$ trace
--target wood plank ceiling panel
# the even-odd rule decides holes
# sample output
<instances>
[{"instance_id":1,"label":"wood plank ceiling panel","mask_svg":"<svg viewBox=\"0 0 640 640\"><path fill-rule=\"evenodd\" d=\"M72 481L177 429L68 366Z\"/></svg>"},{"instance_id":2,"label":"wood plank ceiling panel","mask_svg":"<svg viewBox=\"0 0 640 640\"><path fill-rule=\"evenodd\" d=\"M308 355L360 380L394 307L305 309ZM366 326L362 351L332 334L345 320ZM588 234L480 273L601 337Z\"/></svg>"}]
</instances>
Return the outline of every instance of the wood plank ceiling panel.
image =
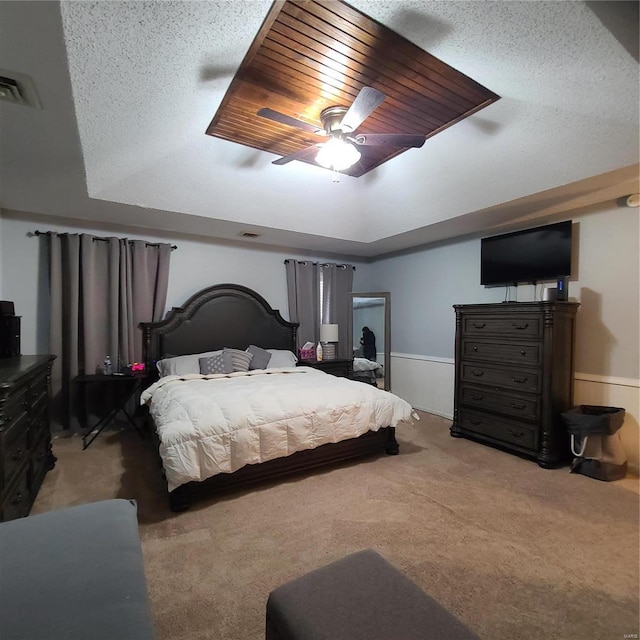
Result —
<instances>
[{"instance_id":1,"label":"wood plank ceiling panel","mask_svg":"<svg viewBox=\"0 0 640 640\"><path fill-rule=\"evenodd\" d=\"M499 96L379 23L339 0L276 0L248 51L206 132L210 135L282 156L286 156L327 141L326 137L259 116L260 108L268 108L322 129L320 114L326 107L351 105L364 86L372 87L384 93L386 98L357 129L356 134L419 134L428 138L496 101ZM357 178L408 149L380 144L376 146L357 146L362 155L359 163L342 172ZM299 160L315 164L316 150L311 150Z\"/></svg>"}]
</instances>

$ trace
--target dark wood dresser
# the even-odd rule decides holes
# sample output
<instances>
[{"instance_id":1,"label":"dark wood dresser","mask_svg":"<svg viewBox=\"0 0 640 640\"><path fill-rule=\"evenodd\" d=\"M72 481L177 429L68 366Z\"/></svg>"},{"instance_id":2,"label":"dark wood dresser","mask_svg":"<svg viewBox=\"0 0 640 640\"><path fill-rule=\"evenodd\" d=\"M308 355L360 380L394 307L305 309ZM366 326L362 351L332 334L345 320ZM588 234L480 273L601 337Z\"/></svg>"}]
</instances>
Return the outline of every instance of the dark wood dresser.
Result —
<instances>
[{"instance_id":1,"label":"dark wood dresser","mask_svg":"<svg viewBox=\"0 0 640 640\"><path fill-rule=\"evenodd\" d=\"M454 417L450 432L453 437L466 437L535 459L541 467L552 468L570 457L569 439L559 414L573 406L573 349L577 303L561 302L524 302L491 304L455 305L456 325Z\"/></svg>"},{"instance_id":2,"label":"dark wood dresser","mask_svg":"<svg viewBox=\"0 0 640 640\"><path fill-rule=\"evenodd\" d=\"M339 359L327 360L325 359L321 361L313 360L301 360L296 364L299 366L307 366L319 369L335 376L350 378L353 376L353 359Z\"/></svg>"},{"instance_id":3,"label":"dark wood dresser","mask_svg":"<svg viewBox=\"0 0 640 640\"><path fill-rule=\"evenodd\" d=\"M36 356L18 356L0 359L0 521L10 520L28 515L47 471L53 468L55 461L51 451L50 424L49 412L51 367L55 356L51 355Z\"/></svg>"}]
</instances>

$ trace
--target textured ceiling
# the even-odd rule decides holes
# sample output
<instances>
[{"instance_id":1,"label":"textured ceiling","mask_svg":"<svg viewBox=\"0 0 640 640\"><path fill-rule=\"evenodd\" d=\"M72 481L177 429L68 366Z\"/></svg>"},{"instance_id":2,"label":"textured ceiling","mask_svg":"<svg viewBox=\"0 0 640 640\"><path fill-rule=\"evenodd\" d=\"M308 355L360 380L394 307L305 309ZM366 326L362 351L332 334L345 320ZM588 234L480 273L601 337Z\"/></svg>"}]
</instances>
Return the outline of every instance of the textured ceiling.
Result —
<instances>
[{"instance_id":1,"label":"textured ceiling","mask_svg":"<svg viewBox=\"0 0 640 640\"><path fill-rule=\"evenodd\" d=\"M217 2L0 2L0 58L3 69L32 76L43 109L0 103L0 207L154 230L236 239L243 230L262 234L253 242L354 255L373 256L458 235L484 233L637 191L638 105L637 2L499 2L354 0L351 5L501 96L500 100L358 179L345 176L336 184L324 169L299 162L274 167L275 155L204 134L272 4L267 0Z\"/></svg>"},{"instance_id":2,"label":"textured ceiling","mask_svg":"<svg viewBox=\"0 0 640 640\"><path fill-rule=\"evenodd\" d=\"M416 147L421 147L425 140L496 101L498 96L374 20L339 0L285 0L274 3L226 93L206 133L211 135L283 156L274 162L285 164L289 156L316 165L315 157L326 139L317 130L333 130L325 125L323 114L350 107L362 116L343 133L353 133L353 142L364 141L358 148L362 158L342 173L357 178L408 149L412 144L365 144L380 135L416 134ZM360 107L370 93L384 98L370 110ZM353 119L353 110L335 116L335 126ZM262 116L265 111L271 112L268 119Z\"/></svg>"}]
</instances>

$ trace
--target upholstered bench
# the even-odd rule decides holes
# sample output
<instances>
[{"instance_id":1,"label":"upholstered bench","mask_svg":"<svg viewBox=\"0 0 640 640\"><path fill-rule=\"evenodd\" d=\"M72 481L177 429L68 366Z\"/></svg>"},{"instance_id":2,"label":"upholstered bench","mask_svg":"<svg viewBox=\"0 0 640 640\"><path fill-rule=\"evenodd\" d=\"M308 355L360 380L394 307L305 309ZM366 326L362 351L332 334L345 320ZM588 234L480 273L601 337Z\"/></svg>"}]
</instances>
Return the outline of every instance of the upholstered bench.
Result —
<instances>
[{"instance_id":1,"label":"upholstered bench","mask_svg":"<svg viewBox=\"0 0 640 640\"><path fill-rule=\"evenodd\" d=\"M113 499L36 515L0 524L0 638L8 640L155 640L155 635L152 624L138 528L136 504L122 499Z\"/></svg>"},{"instance_id":2,"label":"upholstered bench","mask_svg":"<svg viewBox=\"0 0 640 640\"><path fill-rule=\"evenodd\" d=\"M353 554L307 574L275 589L268 597L266 617L266 640L478 640L477 636L467 629L451 614L375 551L365 550Z\"/></svg>"}]
</instances>

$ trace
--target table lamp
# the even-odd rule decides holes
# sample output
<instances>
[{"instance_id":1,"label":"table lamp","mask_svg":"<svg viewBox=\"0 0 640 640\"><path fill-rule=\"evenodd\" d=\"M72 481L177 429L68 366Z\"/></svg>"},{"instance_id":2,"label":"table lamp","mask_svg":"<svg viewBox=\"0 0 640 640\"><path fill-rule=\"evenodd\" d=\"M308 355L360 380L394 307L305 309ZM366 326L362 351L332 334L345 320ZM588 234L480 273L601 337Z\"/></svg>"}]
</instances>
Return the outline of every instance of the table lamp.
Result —
<instances>
[{"instance_id":1,"label":"table lamp","mask_svg":"<svg viewBox=\"0 0 640 640\"><path fill-rule=\"evenodd\" d=\"M330 360L336 359L336 352L339 333L338 324L322 324L320 328L320 341L322 345L323 359Z\"/></svg>"}]
</instances>

